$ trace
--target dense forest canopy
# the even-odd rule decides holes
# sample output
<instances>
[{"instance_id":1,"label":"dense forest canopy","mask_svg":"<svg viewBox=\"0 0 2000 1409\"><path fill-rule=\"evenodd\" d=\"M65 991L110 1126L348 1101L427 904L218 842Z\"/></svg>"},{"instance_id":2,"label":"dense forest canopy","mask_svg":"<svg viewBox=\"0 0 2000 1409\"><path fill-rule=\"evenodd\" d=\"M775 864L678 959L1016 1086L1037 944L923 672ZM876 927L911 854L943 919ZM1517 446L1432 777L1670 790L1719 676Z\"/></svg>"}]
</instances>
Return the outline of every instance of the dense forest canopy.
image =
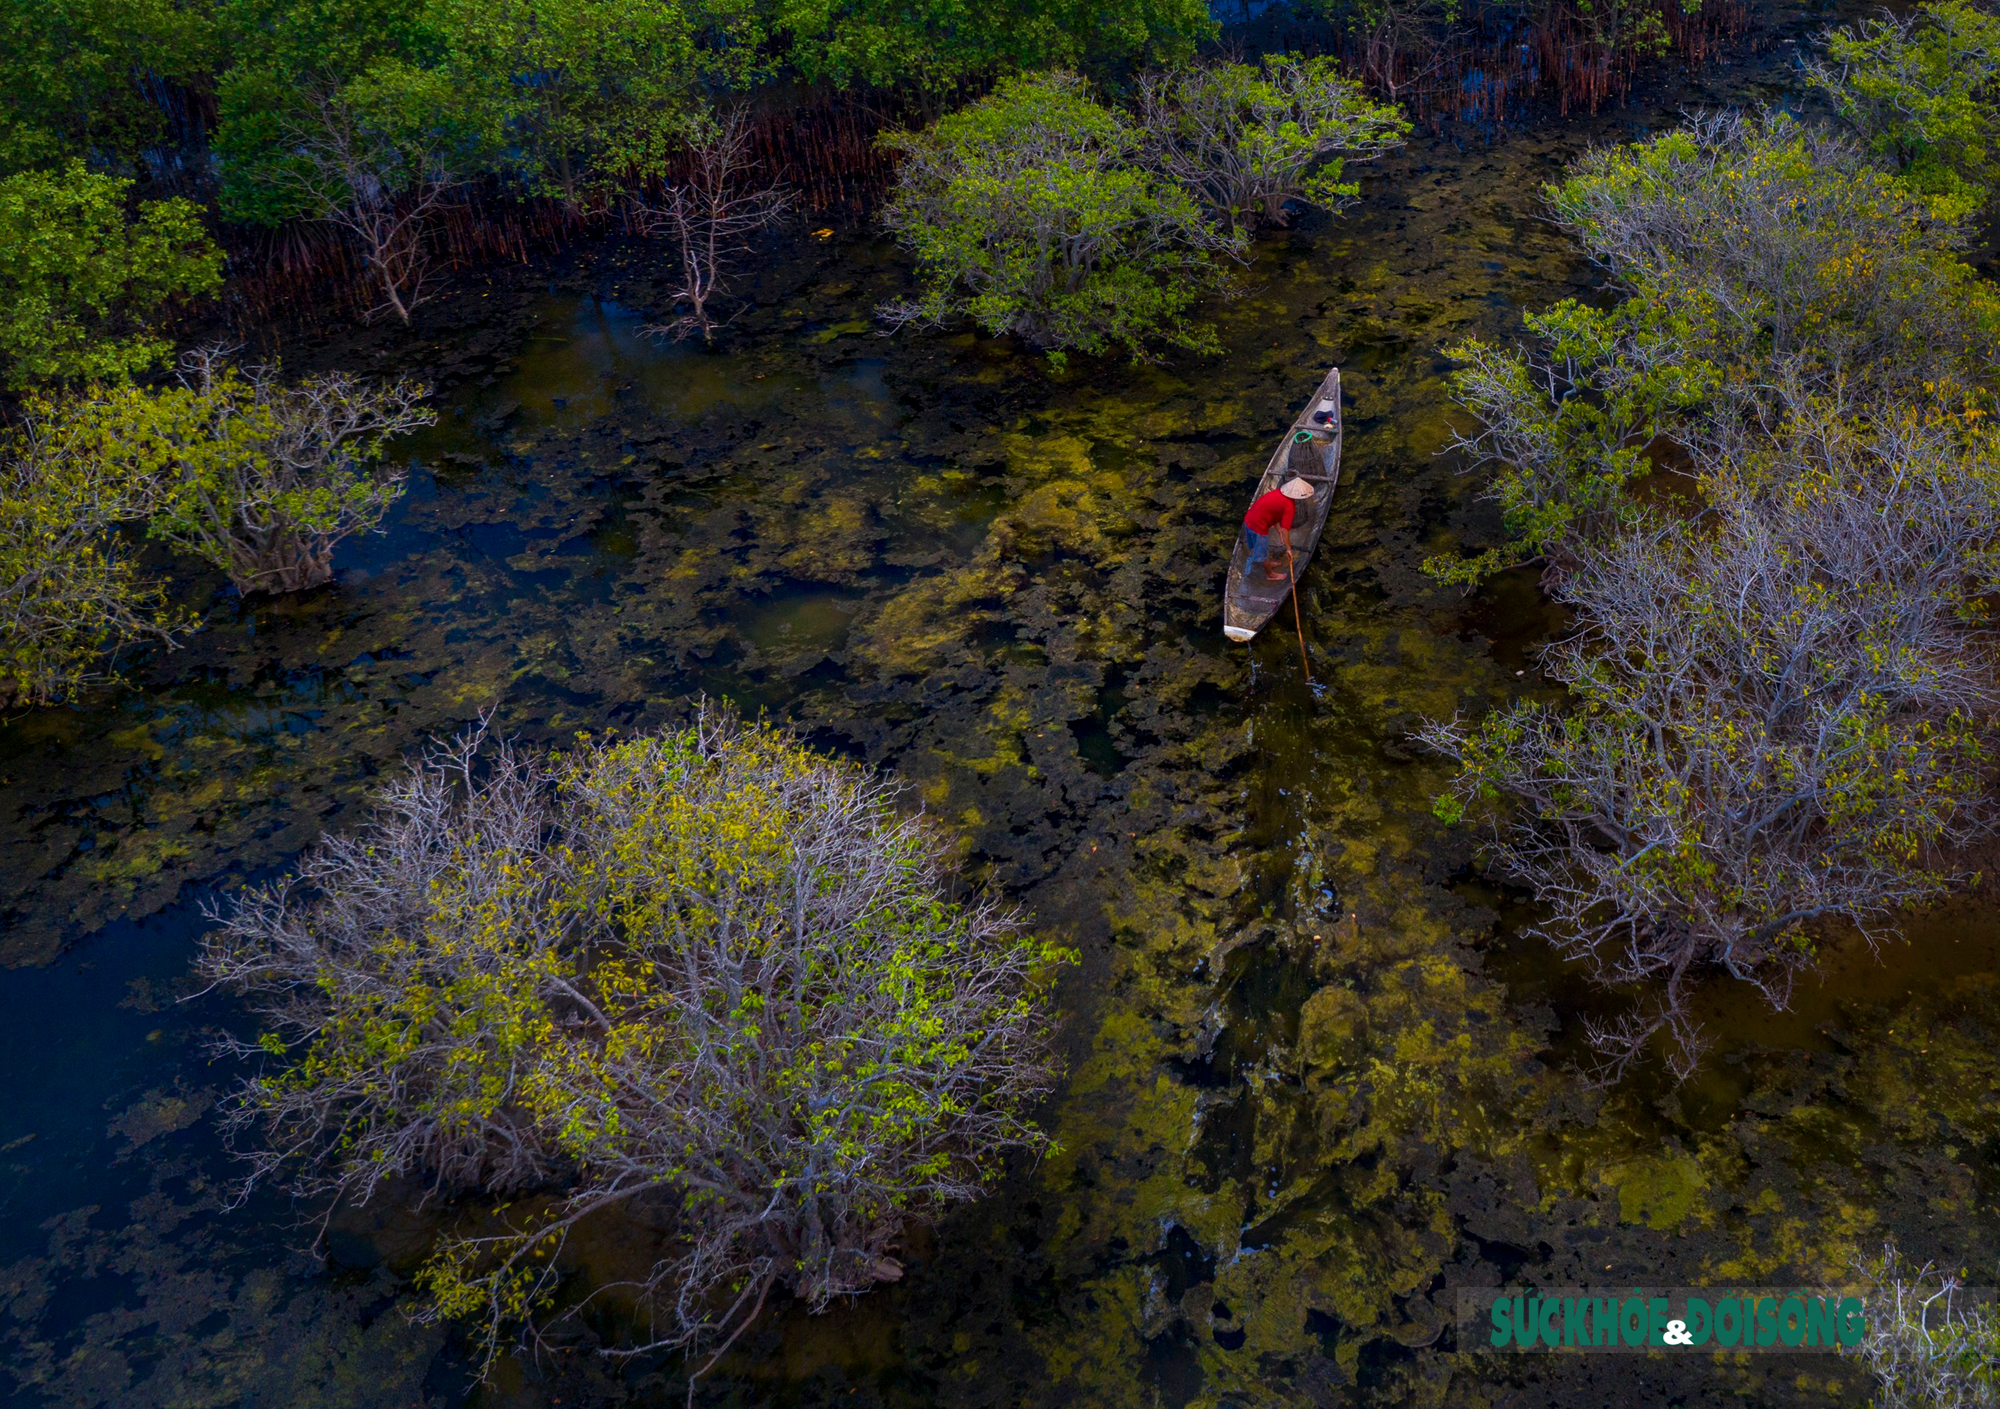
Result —
<instances>
[{"instance_id":1,"label":"dense forest canopy","mask_svg":"<svg viewBox=\"0 0 2000 1409\"><path fill-rule=\"evenodd\" d=\"M1351 129L1346 96L1313 113L1327 86L1318 72L1222 68L1192 86L1171 74L1201 53L1281 42L1357 72L1376 97L1425 111L1494 113L1531 91L1594 107L1628 82L1636 64L1677 44L1691 56L1742 21L1731 0L1604 7L1564 0L1492 0L1477 5L1295 3L1230 33L1198 0L1103 5L1021 0L992 5L807 4L792 0L194 0L21 0L0 14L0 176L47 182L42 207L102 207L113 189L134 217L173 223L189 264L154 261L154 304L217 291L199 263L217 253L179 238L195 214L166 200L190 200L229 261L224 305L235 321L312 308L409 316L436 291L439 271L521 244L513 217L532 211L540 229L574 231L654 196L692 170L715 170L711 136L744 109L758 116L737 143L740 171L818 188L864 166L875 196L895 158L866 142L900 121L920 125L1011 76L1074 71L1115 105L1137 103L1158 166L1217 158L1207 127L1232 104L1248 104L1291 176L1168 172L1204 200L1217 179L1235 183L1267 224L1281 213L1286 181L1339 186L1340 159L1314 126ZM849 138L836 154L787 118L840 104ZM687 286L704 300L712 278L695 270ZM134 300L112 311L129 323L147 310Z\"/></svg>"},{"instance_id":2,"label":"dense forest canopy","mask_svg":"<svg viewBox=\"0 0 2000 1409\"><path fill-rule=\"evenodd\" d=\"M453 0L228 0L184 6L140 0L50 0L8 6L0 48L0 162L11 168L49 165L71 156L132 165L211 121L224 172L257 159L300 92L356 87L356 99L394 107L427 91L450 102L422 116L462 125L467 143L504 128L497 147L480 154L532 186L569 162L631 137L648 124L668 119L697 92L782 81L945 90L1001 72L1060 64L1166 61L1186 57L1216 30L1205 6L1190 0L1150 0L1118 5L1019 3L995 6L765 3L660 3L656 0L528 0L489 6ZM242 193L246 215L272 213Z\"/></svg>"}]
</instances>

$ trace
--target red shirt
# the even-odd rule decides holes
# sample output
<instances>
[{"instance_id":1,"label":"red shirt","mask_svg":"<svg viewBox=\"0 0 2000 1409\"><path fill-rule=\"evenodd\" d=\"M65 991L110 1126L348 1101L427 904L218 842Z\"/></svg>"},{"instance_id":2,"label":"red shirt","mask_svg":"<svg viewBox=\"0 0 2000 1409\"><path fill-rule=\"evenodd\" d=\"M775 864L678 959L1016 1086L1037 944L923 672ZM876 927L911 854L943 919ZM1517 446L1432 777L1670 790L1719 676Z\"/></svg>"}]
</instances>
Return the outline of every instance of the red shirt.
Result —
<instances>
[{"instance_id":1,"label":"red shirt","mask_svg":"<svg viewBox=\"0 0 2000 1409\"><path fill-rule=\"evenodd\" d=\"M1256 499L1246 514L1244 521L1246 528L1255 533L1264 534L1270 533L1275 523L1281 523L1288 532L1292 529L1297 501L1274 489Z\"/></svg>"}]
</instances>

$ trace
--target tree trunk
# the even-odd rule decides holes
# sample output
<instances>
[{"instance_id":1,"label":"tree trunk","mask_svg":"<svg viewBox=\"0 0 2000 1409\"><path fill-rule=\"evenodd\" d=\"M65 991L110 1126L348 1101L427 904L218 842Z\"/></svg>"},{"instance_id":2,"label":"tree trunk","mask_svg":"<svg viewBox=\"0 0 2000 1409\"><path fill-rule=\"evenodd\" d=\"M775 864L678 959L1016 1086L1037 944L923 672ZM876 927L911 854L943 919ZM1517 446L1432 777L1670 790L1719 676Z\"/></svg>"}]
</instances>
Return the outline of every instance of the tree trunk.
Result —
<instances>
[{"instance_id":1,"label":"tree trunk","mask_svg":"<svg viewBox=\"0 0 2000 1409\"><path fill-rule=\"evenodd\" d=\"M290 530L279 529L257 548L240 553L231 564L230 575L239 592L246 596L259 592L276 595L309 590L332 580L331 543L318 538L303 540Z\"/></svg>"}]
</instances>

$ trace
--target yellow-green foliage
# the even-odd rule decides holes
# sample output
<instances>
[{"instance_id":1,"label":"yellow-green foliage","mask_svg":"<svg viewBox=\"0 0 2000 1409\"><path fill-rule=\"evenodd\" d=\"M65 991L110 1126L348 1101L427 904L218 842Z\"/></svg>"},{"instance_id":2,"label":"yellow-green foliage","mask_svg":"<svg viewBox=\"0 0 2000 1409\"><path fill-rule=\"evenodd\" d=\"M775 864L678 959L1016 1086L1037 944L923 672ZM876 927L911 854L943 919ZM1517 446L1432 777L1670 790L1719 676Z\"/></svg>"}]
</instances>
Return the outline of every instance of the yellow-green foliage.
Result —
<instances>
[{"instance_id":1,"label":"yellow-green foliage","mask_svg":"<svg viewBox=\"0 0 2000 1409\"><path fill-rule=\"evenodd\" d=\"M203 227L197 207L182 198L148 202L130 210L131 180L90 171L80 159L58 172L26 171L0 179L0 381L17 390L39 382L121 379L165 361L172 347L152 326L172 301L211 293L220 285L223 257Z\"/></svg>"},{"instance_id":2,"label":"yellow-green foliage","mask_svg":"<svg viewBox=\"0 0 2000 1409\"><path fill-rule=\"evenodd\" d=\"M164 604L161 588L141 578L119 532L121 525L147 519L151 535L185 547L231 573L245 590L311 586L331 576L330 551L345 535L377 523L401 492L401 475L367 473L390 436L435 419L417 405L425 389L413 382L371 384L336 373L286 388L265 372L242 373L196 356L183 383L168 386L96 385L64 398L33 396L24 404L19 426L0 438L0 693L45 702L107 677L106 652L134 639L171 640L186 620Z\"/></svg>"},{"instance_id":3,"label":"yellow-green foliage","mask_svg":"<svg viewBox=\"0 0 2000 1409\"><path fill-rule=\"evenodd\" d=\"M1545 674L1569 689L1571 709L1520 700L1473 726L1433 725L1423 736L1463 768L1436 811L1448 823L1479 810L1498 825L1488 858L1549 906L1545 935L1608 981L1652 980L1654 1002L1597 1038L1626 1058L1663 1025L1674 1034L1676 1069L1687 1075L1702 1041L1684 1011L1692 976L1713 965L1758 984L1779 1004L1833 922L1870 926L1959 882L1943 859L1996 824L1982 781L1993 757L1983 599L1993 589L2000 497L2000 447L1984 429L2000 324L2000 298L1961 258L1967 202L1927 192L1827 130L1770 115L1707 117L1644 143L1589 153L1550 194L1558 216L1631 293L1609 312L1567 301L1529 323L1544 347L1525 354L1467 342L1457 391L1486 427L1467 447L1500 465L1494 488L1517 544L1426 565L1438 577L1470 584L1526 556L1550 560L1549 591L1574 613L1578 631L1544 653ZM1644 501L1628 490L1667 456L1681 474Z\"/></svg>"},{"instance_id":4,"label":"yellow-green foliage","mask_svg":"<svg viewBox=\"0 0 2000 1409\"><path fill-rule=\"evenodd\" d=\"M206 948L205 970L246 992L268 1028L255 1045L275 1067L244 1090L232 1118L266 1168L286 1166L295 1189L332 1198L364 1196L387 1174L417 1174L455 1190L547 1189L543 1211L497 1235L446 1237L421 1276L438 1315L480 1315L492 1337L552 1298L563 1240L579 1221L635 1199L656 1205L691 1253L657 1262L641 1293L660 1298L664 1339L678 1343L743 1314L749 1303L708 1305L724 1287L786 1288L815 1307L899 1273L890 1252L906 1223L978 1194L1009 1150L1047 1146L1024 1112L1051 1079L1043 1048L1047 983L1066 952L1022 934L1011 912L950 899L944 836L892 806L893 791L857 768L808 752L782 732L707 716L691 728L626 740L589 740L548 764L502 749L489 777L475 777L472 744L428 760L382 794L368 830L320 845L303 869L316 898L302 904L283 886L250 894Z\"/></svg>"},{"instance_id":5,"label":"yellow-green foliage","mask_svg":"<svg viewBox=\"0 0 2000 1409\"><path fill-rule=\"evenodd\" d=\"M1260 68L1238 63L1200 65L1141 78L1138 92L1141 121L1147 131L1149 158L1233 223L1281 222L1289 200L1336 211L1358 195L1359 182L1343 179L1347 161L1371 159L1403 143L1411 126L1396 105L1370 102L1361 83L1345 75L1332 57L1304 58L1296 54L1266 54Z\"/></svg>"},{"instance_id":6,"label":"yellow-green foliage","mask_svg":"<svg viewBox=\"0 0 2000 1409\"><path fill-rule=\"evenodd\" d=\"M1867 926L1902 905L1937 897L1959 880L1942 860L1993 823L1982 780L1993 756L1972 626L1995 570L1992 545L2000 518L2000 447L1961 418L1938 413L1869 432L1805 411L1764 444L1704 463L1700 483L1713 512L1703 520L1643 518L1633 532L1582 548L1555 590L1589 629L1548 651L1548 671L1571 690L1570 712L1523 700L1468 729L1436 728L1427 733L1464 770L1438 811L1449 822L1506 796L1524 804L1519 826L1495 839L1494 861L1537 887L1551 908L1548 936L1608 978L1654 977L1663 985L1658 1019L1675 1024L1686 1069L1699 1042L1676 1018L1691 971L1714 963L1782 998L1791 974L1811 963L1828 917Z\"/></svg>"},{"instance_id":7,"label":"yellow-green foliage","mask_svg":"<svg viewBox=\"0 0 2000 1409\"><path fill-rule=\"evenodd\" d=\"M1003 79L991 94L918 133L892 132L881 140L904 158L886 220L915 257L922 297L883 309L892 322L937 325L968 318L994 334L1013 332L1061 365L1069 348L1095 355L1116 349L1142 360L1158 345L1214 352L1214 330L1187 317L1201 296L1224 282L1217 256L1238 254L1241 238L1209 224L1194 197L1140 163L1141 134L1126 114L1095 103L1078 75L1059 73Z\"/></svg>"},{"instance_id":8,"label":"yellow-green foliage","mask_svg":"<svg viewBox=\"0 0 2000 1409\"><path fill-rule=\"evenodd\" d=\"M1825 60L1808 66L1807 76L1833 100L1843 119L1917 190L1978 206L1989 199L1998 169L1991 140L2000 111L1995 79L2000 77L2000 18L1962 0L1920 5L1912 15L1868 20L1827 35Z\"/></svg>"},{"instance_id":9,"label":"yellow-green foliage","mask_svg":"<svg viewBox=\"0 0 2000 1409\"><path fill-rule=\"evenodd\" d=\"M1649 329L1739 379L1793 360L1806 371L1848 376L1870 384L1978 371L1990 365L2000 324L2000 298L1959 256L1965 241L1966 202L1936 199L1867 160L1849 141L1780 114L1749 117L1710 117L1637 145L1596 149L1577 162L1564 182L1547 190L1558 219L1632 288L1628 314L1642 314Z\"/></svg>"},{"instance_id":10,"label":"yellow-green foliage","mask_svg":"<svg viewBox=\"0 0 2000 1409\"><path fill-rule=\"evenodd\" d=\"M107 651L134 639L169 640L186 622L167 606L159 589L142 579L116 530L152 510L171 462L151 416L139 415L151 404L148 395L128 386L92 391L66 404L31 397L18 427L0 437L0 629L0 696L42 701L61 698L107 675Z\"/></svg>"},{"instance_id":11,"label":"yellow-green foliage","mask_svg":"<svg viewBox=\"0 0 2000 1409\"><path fill-rule=\"evenodd\" d=\"M149 535L182 547L229 573L240 591L295 591L317 586L332 577L331 552L346 536L377 526L403 492L403 474L375 467L392 438L435 421L435 414L421 406L429 388L413 380L374 382L340 373L321 374L287 386L268 368L237 369L204 351L184 358L182 382L138 406L153 422L144 428L164 442L173 467L148 526Z\"/></svg>"},{"instance_id":12,"label":"yellow-green foliage","mask_svg":"<svg viewBox=\"0 0 2000 1409\"><path fill-rule=\"evenodd\" d=\"M1470 338L1449 350L1464 366L1453 378L1456 398L1479 417L1485 431L1463 446L1498 466L1491 496L1501 502L1511 542L1469 558L1443 554L1425 565L1442 580L1471 584L1536 556L1563 557L1572 542L1627 517L1629 483L1648 474L1663 442L1706 442L1741 421L1770 421L1770 402L1785 389L1835 394L1853 406L1962 394L1983 384L2000 354L2000 296L1960 257L1967 238L1967 202L1934 196L1875 164L1849 140L1780 115L1707 118L1639 144L1593 150L1545 192L1558 218L1633 295L1609 311L1566 300L1524 319L1533 344L1528 352Z\"/></svg>"}]
</instances>

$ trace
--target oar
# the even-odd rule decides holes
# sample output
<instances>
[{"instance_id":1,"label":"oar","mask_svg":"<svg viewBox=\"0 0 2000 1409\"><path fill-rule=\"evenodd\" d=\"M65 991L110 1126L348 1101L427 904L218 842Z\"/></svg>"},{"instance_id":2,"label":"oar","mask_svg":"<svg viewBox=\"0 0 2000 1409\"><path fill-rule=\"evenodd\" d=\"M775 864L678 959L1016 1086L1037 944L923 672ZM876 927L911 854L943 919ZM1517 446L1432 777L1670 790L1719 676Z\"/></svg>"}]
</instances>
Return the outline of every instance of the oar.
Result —
<instances>
[{"instance_id":1,"label":"oar","mask_svg":"<svg viewBox=\"0 0 2000 1409\"><path fill-rule=\"evenodd\" d=\"M1291 589L1290 593L1294 607L1295 621L1306 678L1309 685L1312 680L1310 665L1303 633L1302 620L1298 599L1296 574L1290 532L1286 532L1288 567Z\"/></svg>"}]
</instances>

